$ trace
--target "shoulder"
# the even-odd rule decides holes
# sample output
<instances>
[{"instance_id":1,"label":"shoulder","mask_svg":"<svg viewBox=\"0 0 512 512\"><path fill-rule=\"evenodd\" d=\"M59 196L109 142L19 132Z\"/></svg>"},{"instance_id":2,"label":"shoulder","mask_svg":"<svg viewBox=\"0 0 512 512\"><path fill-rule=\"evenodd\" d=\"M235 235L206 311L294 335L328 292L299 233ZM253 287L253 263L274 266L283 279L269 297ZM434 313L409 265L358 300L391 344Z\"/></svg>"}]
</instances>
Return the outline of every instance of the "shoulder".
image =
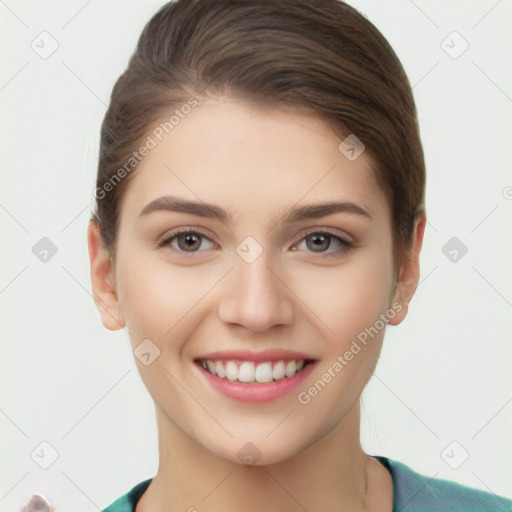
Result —
<instances>
[{"instance_id":1,"label":"shoulder","mask_svg":"<svg viewBox=\"0 0 512 512\"><path fill-rule=\"evenodd\" d=\"M470 487L448 480L429 477L416 472L403 463L383 457L375 457L380 461L390 470L392 476L394 489L394 511L411 512L432 512L436 511L451 512L512 512L512 500L495 494Z\"/></svg>"},{"instance_id":2,"label":"shoulder","mask_svg":"<svg viewBox=\"0 0 512 512\"><path fill-rule=\"evenodd\" d=\"M152 480L151 478L140 483L133 487L130 491L119 498L104 509L100 512L134 512L136 503L138 502L142 495L148 487Z\"/></svg>"}]
</instances>

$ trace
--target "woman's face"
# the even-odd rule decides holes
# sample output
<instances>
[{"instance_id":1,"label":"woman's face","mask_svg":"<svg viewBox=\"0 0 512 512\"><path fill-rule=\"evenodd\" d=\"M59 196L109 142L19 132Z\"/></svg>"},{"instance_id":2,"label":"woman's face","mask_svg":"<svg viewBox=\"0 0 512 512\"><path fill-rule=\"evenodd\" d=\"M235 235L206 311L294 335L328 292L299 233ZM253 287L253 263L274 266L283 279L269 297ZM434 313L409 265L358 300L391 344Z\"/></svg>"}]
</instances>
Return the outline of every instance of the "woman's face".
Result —
<instances>
[{"instance_id":1,"label":"woman's face","mask_svg":"<svg viewBox=\"0 0 512 512\"><path fill-rule=\"evenodd\" d=\"M116 296L117 317L127 325L140 374L156 404L160 422L220 457L240 463L248 453L257 465L282 461L305 449L335 429L354 429L358 399L376 364L381 347L385 322L399 323L407 310L393 295L392 231L389 205L374 180L367 152L352 160L338 148L341 141L325 124L313 117L281 111L265 111L231 101L200 103L159 141L153 132L149 134L156 144L141 161L124 196L121 209L116 260L111 277ZM289 360L314 361L290 378L296 368ZM203 369L202 359L211 359L216 376ZM321 205L337 203L329 212ZM178 229L194 233L178 235ZM187 207L175 208L177 200ZM244 382L258 379L264 383Z\"/></svg>"}]
</instances>

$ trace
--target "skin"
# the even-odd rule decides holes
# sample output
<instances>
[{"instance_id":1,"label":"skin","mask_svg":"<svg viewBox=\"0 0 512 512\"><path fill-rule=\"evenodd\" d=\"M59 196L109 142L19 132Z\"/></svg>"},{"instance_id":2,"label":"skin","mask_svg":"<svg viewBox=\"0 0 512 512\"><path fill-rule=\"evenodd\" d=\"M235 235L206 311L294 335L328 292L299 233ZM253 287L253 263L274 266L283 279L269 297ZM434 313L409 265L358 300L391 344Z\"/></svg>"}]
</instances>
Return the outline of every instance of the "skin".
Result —
<instances>
[{"instance_id":1,"label":"skin","mask_svg":"<svg viewBox=\"0 0 512 512\"><path fill-rule=\"evenodd\" d=\"M102 244L96 224L90 221L88 239L93 294L105 328L115 330L127 326L133 350L148 337L161 353L148 367L135 358L140 375L155 403L159 448L159 471L136 507L137 512L163 510L236 511L277 510L281 511L392 510L393 484L387 468L361 450L359 398L377 363L384 334L384 328L306 405L299 403L297 393L308 389L350 346L357 336L395 304L402 307L388 323L397 326L405 317L419 278L419 259L426 218L418 217L409 259L400 269L395 283L390 206L374 180L370 156L365 152L351 163L338 149L341 139L318 118L282 110L264 110L230 99L201 102L141 161L122 201L116 261ZM304 351L319 361L303 385L285 397L263 404L242 403L213 390L192 361L198 355L218 350L261 350L279 348ZM231 211L232 225L186 213L161 211L138 216L147 203L165 194L211 203ZM292 207L329 200L343 200L362 206L372 217L342 212L285 226L279 220ZM187 254L175 238L172 244L158 249L156 243L180 226L201 231L197 247ZM264 251L253 263L247 263L235 250L248 235L256 239ZM256 464L243 465L236 454L249 441L262 453ZM325 227L333 230L333 238L316 250L310 236ZM354 246L335 255L337 237L354 242Z\"/></svg>"}]
</instances>

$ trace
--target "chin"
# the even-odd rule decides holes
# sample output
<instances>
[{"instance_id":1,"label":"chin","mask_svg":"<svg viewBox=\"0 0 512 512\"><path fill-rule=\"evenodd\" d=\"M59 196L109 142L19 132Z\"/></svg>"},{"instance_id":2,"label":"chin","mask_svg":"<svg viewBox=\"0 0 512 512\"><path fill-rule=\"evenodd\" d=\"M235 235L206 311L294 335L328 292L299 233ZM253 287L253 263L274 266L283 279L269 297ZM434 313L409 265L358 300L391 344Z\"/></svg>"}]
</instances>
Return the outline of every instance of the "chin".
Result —
<instances>
[{"instance_id":1,"label":"chin","mask_svg":"<svg viewBox=\"0 0 512 512\"><path fill-rule=\"evenodd\" d=\"M294 457L305 448L299 444L297 438L292 439L291 443L284 445L277 435L274 440L266 439L264 433L259 436L253 436L253 441L247 440L241 441L236 439L230 440L229 444L213 447L204 446L213 453L213 454L230 462L248 467L257 466L265 466L279 463ZM251 439L250 435L245 439Z\"/></svg>"}]
</instances>

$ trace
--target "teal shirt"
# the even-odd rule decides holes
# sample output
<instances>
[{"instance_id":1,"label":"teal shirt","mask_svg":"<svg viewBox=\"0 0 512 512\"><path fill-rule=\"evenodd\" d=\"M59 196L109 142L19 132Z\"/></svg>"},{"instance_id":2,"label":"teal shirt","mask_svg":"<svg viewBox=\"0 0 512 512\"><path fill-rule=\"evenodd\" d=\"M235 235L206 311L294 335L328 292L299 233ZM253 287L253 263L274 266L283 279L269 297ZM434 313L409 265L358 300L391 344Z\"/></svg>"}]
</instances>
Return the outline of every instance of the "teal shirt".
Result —
<instances>
[{"instance_id":1,"label":"teal shirt","mask_svg":"<svg viewBox=\"0 0 512 512\"><path fill-rule=\"evenodd\" d=\"M512 500L487 492L442 479L434 479L417 473L404 464L381 456L374 457L381 462L391 473L394 491L393 512L512 512ZM134 512L136 504L153 479L148 479L133 487L129 492L118 499L101 512Z\"/></svg>"}]
</instances>

